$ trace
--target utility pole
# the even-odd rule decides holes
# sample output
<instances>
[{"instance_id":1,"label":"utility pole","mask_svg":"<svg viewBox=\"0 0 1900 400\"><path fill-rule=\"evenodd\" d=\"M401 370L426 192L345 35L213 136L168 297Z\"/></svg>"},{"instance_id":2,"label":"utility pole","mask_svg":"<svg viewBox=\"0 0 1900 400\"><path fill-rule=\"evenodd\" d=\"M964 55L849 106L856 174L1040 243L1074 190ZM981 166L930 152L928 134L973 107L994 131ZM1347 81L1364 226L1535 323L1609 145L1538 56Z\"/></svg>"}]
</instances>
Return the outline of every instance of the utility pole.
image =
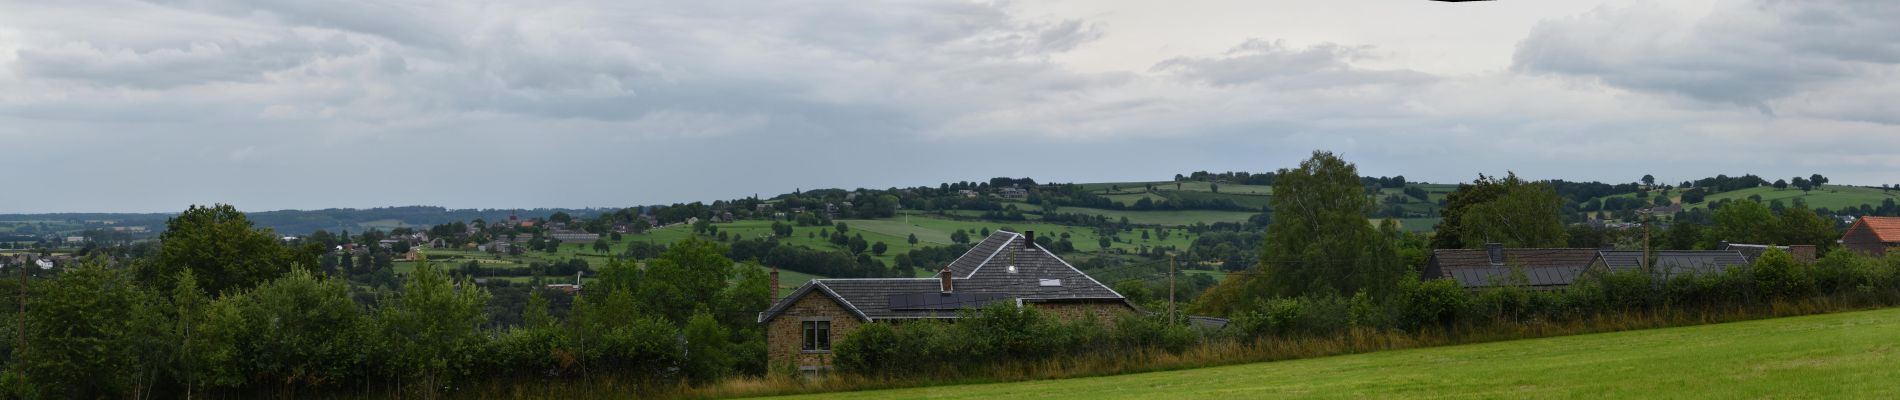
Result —
<instances>
[{"instance_id":1,"label":"utility pole","mask_svg":"<svg viewBox=\"0 0 1900 400\"><path fill-rule=\"evenodd\" d=\"M1175 276L1176 272L1175 259L1175 255L1171 252L1169 255L1169 273L1168 277L1169 293L1168 323L1173 325L1176 321L1175 288Z\"/></svg>"},{"instance_id":2,"label":"utility pole","mask_svg":"<svg viewBox=\"0 0 1900 400\"><path fill-rule=\"evenodd\" d=\"M30 267L38 262L37 260L28 260L27 262L20 265L20 280L18 288L19 296L18 302L19 306L18 323L16 327L18 334L16 349L16 354L13 360L20 360L26 349L26 307L28 280L28 272ZM29 259L34 257L28 256Z\"/></svg>"},{"instance_id":3,"label":"utility pole","mask_svg":"<svg viewBox=\"0 0 1900 400\"><path fill-rule=\"evenodd\" d=\"M1651 249L1650 224L1650 219L1651 213L1648 211L1643 211L1643 218L1644 235L1643 250L1644 250L1642 264L1645 271L1652 274L1655 272L1650 270Z\"/></svg>"}]
</instances>

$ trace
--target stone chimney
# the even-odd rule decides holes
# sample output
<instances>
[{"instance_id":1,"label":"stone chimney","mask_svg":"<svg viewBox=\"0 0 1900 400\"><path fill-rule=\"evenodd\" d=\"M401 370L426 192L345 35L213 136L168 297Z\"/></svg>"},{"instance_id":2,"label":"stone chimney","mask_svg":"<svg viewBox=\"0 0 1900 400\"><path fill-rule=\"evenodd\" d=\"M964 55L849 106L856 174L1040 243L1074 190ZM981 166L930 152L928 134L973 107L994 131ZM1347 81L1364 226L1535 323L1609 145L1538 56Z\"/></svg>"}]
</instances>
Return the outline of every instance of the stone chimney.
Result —
<instances>
[{"instance_id":1,"label":"stone chimney","mask_svg":"<svg viewBox=\"0 0 1900 400\"><path fill-rule=\"evenodd\" d=\"M953 282L952 271L947 263L940 271L939 274L941 282L940 285L941 293L948 294L953 292Z\"/></svg>"},{"instance_id":2,"label":"stone chimney","mask_svg":"<svg viewBox=\"0 0 1900 400\"><path fill-rule=\"evenodd\" d=\"M1026 242L1025 243L1026 249L1038 248L1039 246L1035 240L1035 233L1031 230L1025 230L1024 234Z\"/></svg>"},{"instance_id":3,"label":"stone chimney","mask_svg":"<svg viewBox=\"0 0 1900 400\"><path fill-rule=\"evenodd\" d=\"M780 284L778 268L774 265L770 272L771 298L775 303L780 297Z\"/></svg>"},{"instance_id":4,"label":"stone chimney","mask_svg":"<svg viewBox=\"0 0 1900 400\"><path fill-rule=\"evenodd\" d=\"M1493 265L1502 265L1504 262L1504 251L1502 244L1498 243L1487 243L1485 246L1489 261Z\"/></svg>"}]
</instances>

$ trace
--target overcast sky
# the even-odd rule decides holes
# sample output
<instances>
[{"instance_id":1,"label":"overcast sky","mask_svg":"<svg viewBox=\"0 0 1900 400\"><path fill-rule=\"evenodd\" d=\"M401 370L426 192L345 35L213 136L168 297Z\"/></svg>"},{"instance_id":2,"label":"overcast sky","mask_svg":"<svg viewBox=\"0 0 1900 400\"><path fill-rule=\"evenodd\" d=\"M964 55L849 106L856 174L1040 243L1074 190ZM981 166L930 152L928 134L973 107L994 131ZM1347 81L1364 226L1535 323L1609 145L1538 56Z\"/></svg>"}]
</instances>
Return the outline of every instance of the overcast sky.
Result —
<instances>
[{"instance_id":1,"label":"overcast sky","mask_svg":"<svg viewBox=\"0 0 1900 400\"><path fill-rule=\"evenodd\" d=\"M1778 177L1822 173L1846 184L1900 184L1900 1L1500 1L1450 4L1417 0L1313 1L645 1L55 1L13 0L0 8L0 212L174 212L194 203L230 203L248 211L425 204L469 208L622 206L777 194L798 188L907 186L1015 175L1062 182L1160 180L1193 170L1265 171L1291 166L1317 148L1338 152L1366 173L1449 183L1510 170L1529 177L1630 182L1649 172L1670 183L1722 173Z\"/></svg>"}]
</instances>

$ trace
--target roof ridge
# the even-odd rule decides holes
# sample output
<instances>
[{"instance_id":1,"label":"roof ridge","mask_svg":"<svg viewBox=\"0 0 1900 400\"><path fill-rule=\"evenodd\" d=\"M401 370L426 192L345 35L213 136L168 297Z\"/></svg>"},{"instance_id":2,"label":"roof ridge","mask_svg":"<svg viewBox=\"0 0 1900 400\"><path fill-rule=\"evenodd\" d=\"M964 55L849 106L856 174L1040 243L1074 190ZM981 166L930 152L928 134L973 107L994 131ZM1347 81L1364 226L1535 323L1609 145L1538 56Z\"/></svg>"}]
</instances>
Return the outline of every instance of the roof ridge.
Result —
<instances>
[{"instance_id":1,"label":"roof ridge","mask_svg":"<svg viewBox=\"0 0 1900 400\"><path fill-rule=\"evenodd\" d=\"M1008 249L1011 243L1022 235L1006 231L999 230L993 232L992 237L1001 233L1009 233L1011 236L998 246L998 248L982 261L977 264L977 267L972 269L969 273L964 275L963 278L967 279L971 278L999 254Z\"/></svg>"}]
</instances>

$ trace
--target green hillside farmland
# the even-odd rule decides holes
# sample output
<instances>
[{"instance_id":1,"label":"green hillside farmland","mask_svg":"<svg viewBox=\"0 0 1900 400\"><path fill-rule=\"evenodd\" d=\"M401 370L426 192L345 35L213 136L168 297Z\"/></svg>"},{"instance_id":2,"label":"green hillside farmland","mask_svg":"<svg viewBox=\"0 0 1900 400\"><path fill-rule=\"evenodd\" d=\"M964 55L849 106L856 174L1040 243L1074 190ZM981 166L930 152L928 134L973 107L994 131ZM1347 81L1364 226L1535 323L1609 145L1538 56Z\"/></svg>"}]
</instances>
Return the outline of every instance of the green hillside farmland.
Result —
<instances>
[{"instance_id":1,"label":"green hillside farmland","mask_svg":"<svg viewBox=\"0 0 1900 400\"><path fill-rule=\"evenodd\" d=\"M1066 213L1077 213L1087 215L1102 215L1114 220L1125 217L1133 224L1172 226L1188 226L1198 222L1210 224L1220 222L1243 223L1257 213L1240 211L1190 210L1154 211L1111 210L1081 207L1058 207L1057 212Z\"/></svg>"},{"instance_id":2,"label":"green hillside farmland","mask_svg":"<svg viewBox=\"0 0 1900 400\"><path fill-rule=\"evenodd\" d=\"M1085 378L818 394L792 398L836 400L903 398L962 399L1032 398L1049 399L1410 398L1900 398L1900 351L1892 333L1900 330L1900 309L1878 310L1675 328L1632 331L1416 349L1162 372Z\"/></svg>"},{"instance_id":3,"label":"green hillside farmland","mask_svg":"<svg viewBox=\"0 0 1900 400\"><path fill-rule=\"evenodd\" d=\"M1772 187L1759 187L1707 195L1705 202L1691 204L1687 207L1706 207L1708 203L1725 199L1741 200L1753 195L1759 195L1765 204L1775 200L1781 200L1791 207L1795 198L1804 199L1810 208L1824 208L1839 210L1848 207L1857 207L1863 204L1878 206L1885 200L1890 199L1900 200L1900 192L1884 192L1876 188L1869 188L1850 186L1827 185L1805 193L1792 187L1785 189L1776 189ZM1674 190L1671 196L1679 196L1680 190Z\"/></svg>"}]
</instances>

